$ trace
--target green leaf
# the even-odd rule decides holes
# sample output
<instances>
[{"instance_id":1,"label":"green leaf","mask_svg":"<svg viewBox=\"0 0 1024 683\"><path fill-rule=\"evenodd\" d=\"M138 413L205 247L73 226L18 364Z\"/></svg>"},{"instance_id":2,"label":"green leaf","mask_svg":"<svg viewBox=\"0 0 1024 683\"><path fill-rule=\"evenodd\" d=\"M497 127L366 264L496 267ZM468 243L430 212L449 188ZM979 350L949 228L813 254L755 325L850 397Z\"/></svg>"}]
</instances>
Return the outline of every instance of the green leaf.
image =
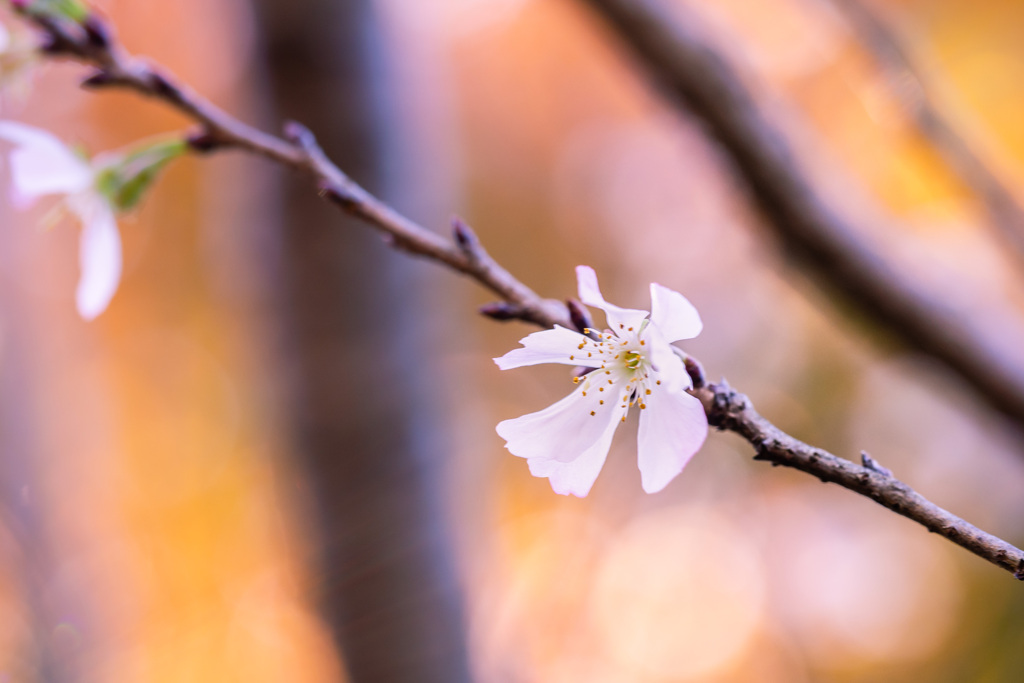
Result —
<instances>
[{"instance_id":1,"label":"green leaf","mask_svg":"<svg viewBox=\"0 0 1024 683\"><path fill-rule=\"evenodd\" d=\"M158 176L160 172L167 164L187 151L187 145L184 139L176 137L148 143L128 153L118 161L107 166L97 174L96 189L110 200L111 204L119 211L127 211L136 207Z\"/></svg>"},{"instance_id":2,"label":"green leaf","mask_svg":"<svg viewBox=\"0 0 1024 683\"><path fill-rule=\"evenodd\" d=\"M87 19L90 13L90 7L80 0L32 0L26 8L29 13L39 16L46 16L66 19L81 24Z\"/></svg>"}]
</instances>

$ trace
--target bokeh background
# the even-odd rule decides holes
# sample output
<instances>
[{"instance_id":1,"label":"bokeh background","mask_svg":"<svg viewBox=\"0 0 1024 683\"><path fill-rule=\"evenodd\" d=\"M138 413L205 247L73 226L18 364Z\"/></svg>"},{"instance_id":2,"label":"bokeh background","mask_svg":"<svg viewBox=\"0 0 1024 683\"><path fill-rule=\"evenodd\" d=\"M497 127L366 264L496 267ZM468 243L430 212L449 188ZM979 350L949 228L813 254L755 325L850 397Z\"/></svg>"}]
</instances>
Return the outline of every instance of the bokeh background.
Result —
<instances>
[{"instance_id":1,"label":"bokeh background","mask_svg":"<svg viewBox=\"0 0 1024 683\"><path fill-rule=\"evenodd\" d=\"M109 311L90 324L74 315L77 227L41 228L45 205L24 213L0 207L0 681L208 681L475 680L490 682L1012 682L1024 671L1024 593L1008 575L865 499L799 474L752 463L750 448L732 435L714 434L680 478L654 497L640 491L632 423L620 431L604 471L588 499L562 498L501 447L494 424L552 403L571 388L563 370L541 367L500 373L491 361L531 330L475 315L488 296L466 280L394 252L364 229L318 203L314 191L259 160L228 154L176 162L134 216L122 221L127 272ZM103 0L127 48L155 59L233 113L273 130L289 115L311 124L343 168L423 224L445 231L452 212L465 217L502 264L547 297L572 296L574 265L594 265L610 301L642 309L652 279L685 293L702 312L706 331L685 348L752 398L761 413L803 440L855 460L863 449L933 501L1018 545L1024 540L1024 432L991 413L934 363L897 348L865 320L853 320L782 257L720 153L692 118L666 105L583 3L566 0L178 0ZM901 100L901 81L881 72L843 16L825 0L680 0L748 78L834 204L869 228L898 266L1020 348L1024 274L993 239L982 207L915 127ZM1024 182L1023 2L1007 0L895 0L874 4L905 40L943 106L981 155L1015 188ZM36 72L29 92L5 94L2 115L41 126L97 152L188 124L162 107L127 94L78 92L81 67L61 63Z\"/></svg>"}]
</instances>

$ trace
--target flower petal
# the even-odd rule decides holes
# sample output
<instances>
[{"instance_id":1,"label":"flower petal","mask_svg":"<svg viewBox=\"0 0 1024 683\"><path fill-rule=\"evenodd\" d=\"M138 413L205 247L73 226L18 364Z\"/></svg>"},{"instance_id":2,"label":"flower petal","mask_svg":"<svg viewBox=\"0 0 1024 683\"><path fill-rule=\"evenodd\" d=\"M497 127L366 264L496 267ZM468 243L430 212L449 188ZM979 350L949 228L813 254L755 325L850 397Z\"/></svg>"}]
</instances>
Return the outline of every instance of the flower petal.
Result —
<instances>
[{"instance_id":1,"label":"flower petal","mask_svg":"<svg viewBox=\"0 0 1024 683\"><path fill-rule=\"evenodd\" d=\"M656 371L657 378L661 383L661 389L677 393L692 387L692 380L686 371L684 362L669 343L662 336L660 329L652 324L645 331L644 336L648 343L650 348L651 361Z\"/></svg>"},{"instance_id":2,"label":"flower petal","mask_svg":"<svg viewBox=\"0 0 1024 683\"><path fill-rule=\"evenodd\" d=\"M658 327L665 339L670 343L675 341L694 338L702 331L703 325L696 308L682 294L653 282L650 286L652 303L651 322Z\"/></svg>"},{"instance_id":3,"label":"flower petal","mask_svg":"<svg viewBox=\"0 0 1024 683\"><path fill-rule=\"evenodd\" d=\"M588 391L582 383L573 393L543 410L499 423L495 431L507 442L505 447L514 455L529 459L554 460L560 462L570 462L575 460L599 441L610 426L617 426L622 413L617 400L606 400L601 404L602 397L611 396L613 392Z\"/></svg>"},{"instance_id":4,"label":"flower petal","mask_svg":"<svg viewBox=\"0 0 1024 683\"><path fill-rule=\"evenodd\" d=\"M113 210L101 196L89 194L72 198L68 206L82 221L79 258L81 273L76 295L77 309L85 320L92 320L106 309L118 286L122 268L122 255L121 242Z\"/></svg>"},{"instance_id":5,"label":"flower petal","mask_svg":"<svg viewBox=\"0 0 1024 683\"><path fill-rule=\"evenodd\" d=\"M43 195L59 193L70 194L84 190L92 186L94 174L88 163L79 158L57 138L48 132L13 121L0 121L0 138L15 144L16 148L9 154L12 178L12 188L16 203L25 204Z\"/></svg>"},{"instance_id":6,"label":"flower petal","mask_svg":"<svg viewBox=\"0 0 1024 683\"><path fill-rule=\"evenodd\" d=\"M601 293L595 271L588 266L579 265L576 269L579 299L586 305L599 308L605 312L609 327L616 330L630 327L639 328L648 315L648 311L622 308L606 302Z\"/></svg>"},{"instance_id":7,"label":"flower petal","mask_svg":"<svg viewBox=\"0 0 1024 683\"><path fill-rule=\"evenodd\" d=\"M649 398L646 409L641 410L638 439L638 461L644 492L654 493L663 489L684 467L703 444L709 431L705 412L701 403L698 399L684 392L672 392L658 388Z\"/></svg>"},{"instance_id":8,"label":"flower petal","mask_svg":"<svg viewBox=\"0 0 1024 683\"><path fill-rule=\"evenodd\" d=\"M560 326L556 326L552 329L533 333L520 340L521 348L514 349L501 357L492 360L503 370L546 363L556 363L588 367L600 367L601 363L600 359L581 357L579 345L588 339L579 333Z\"/></svg>"},{"instance_id":9,"label":"flower petal","mask_svg":"<svg viewBox=\"0 0 1024 683\"><path fill-rule=\"evenodd\" d=\"M605 462L614 433L620 421L621 410L619 416L610 421L598 441L575 459L569 462L561 462L554 460L539 458L529 458L528 463L531 473L535 476L548 478L553 489L557 494L584 497L589 493Z\"/></svg>"}]
</instances>

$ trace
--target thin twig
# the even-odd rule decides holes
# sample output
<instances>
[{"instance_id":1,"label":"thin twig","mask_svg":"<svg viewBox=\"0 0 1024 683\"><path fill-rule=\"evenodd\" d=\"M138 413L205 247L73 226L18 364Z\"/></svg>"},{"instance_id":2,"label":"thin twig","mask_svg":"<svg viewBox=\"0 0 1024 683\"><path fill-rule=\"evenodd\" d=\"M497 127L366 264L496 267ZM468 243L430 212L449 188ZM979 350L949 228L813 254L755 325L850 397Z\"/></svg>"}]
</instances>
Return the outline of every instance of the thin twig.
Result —
<instances>
[{"instance_id":1,"label":"thin twig","mask_svg":"<svg viewBox=\"0 0 1024 683\"><path fill-rule=\"evenodd\" d=\"M606 19L609 27L629 47L643 69L661 85L670 101L699 117L733 163L737 176L745 182L766 218L766 226L821 284L843 295L848 302L917 351L932 356L961 378L986 405L1024 427L1024 358L1004 352L997 343L965 323L961 315L892 266L855 226L834 210L816 188L784 136L765 114L733 66L695 27L678 4L658 0L582 0Z\"/></svg>"},{"instance_id":2,"label":"thin twig","mask_svg":"<svg viewBox=\"0 0 1024 683\"><path fill-rule=\"evenodd\" d=\"M979 156L931 95L921 72L914 64L895 32L866 3L859 0L830 0L844 12L863 43L883 70L892 87L892 95L898 98L902 107L915 121L919 130L945 158L948 165L979 197L989 217L989 223L1020 263L1024 261L1024 209L1013 192Z\"/></svg>"},{"instance_id":3,"label":"thin twig","mask_svg":"<svg viewBox=\"0 0 1024 683\"><path fill-rule=\"evenodd\" d=\"M201 152L230 147L255 153L312 176L327 199L389 237L393 246L439 263L468 276L500 296L503 301L483 312L498 319L518 319L548 328L558 325L570 328L589 325L588 313L573 300L568 305L541 297L503 268L485 251L476 235L461 221L454 222L454 240L448 241L398 213L353 182L324 155L307 129L295 123L286 125L287 141L247 127L156 68L127 56L112 41L110 32L94 18L93 30L103 37L101 41L78 38L44 22L36 22L45 32L59 31L50 36L55 53L74 57L100 69L88 84L127 87L162 100L184 112L204 127L203 134L195 137L194 147ZM748 399L724 384L706 384L703 368L695 358L686 357L686 367L695 384L692 393L703 402L711 425L739 434L757 450L755 458L807 472L827 482L835 482L935 531L963 548L1024 580L1024 551L982 531L924 499L901 482L877 469L862 467L805 444L784 433L756 413Z\"/></svg>"},{"instance_id":4,"label":"thin twig","mask_svg":"<svg viewBox=\"0 0 1024 683\"><path fill-rule=\"evenodd\" d=\"M711 425L738 434L757 449L755 459L800 470L827 482L831 482L870 498L881 505L922 525L965 549L1014 574L1017 579L1024 580L1024 551L970 524L926 499L867 457L868 466L860 466L821 449L810 446L781 431L757 413L748 398L722 382L693 392L704 404Z\"/></svg>"},{"instance_id":5,"label":"thin twig","mask_svg":"<svg viewBox=\"0 0 1024 683\"><path fill-rule=\"evenodd\" d=\"M48 39L47 53L56 57L69 57L96 68L97 72L82 81L87 88L124 88L163 101L201 125L201 130L190 137L193 148L200 153L232 148L256 154L312 177L322 196L381 232L392 246L442 263L473 278L516 308L515 318L540 324L557 318L559 323L570 328L572 324L560 303L543 299L525 285L514 278L481 249L473 253L406 218L372 195L351 179L322 152L311 132L299 123L286 123L284 139L260 131L236 119L156 66L127 54L114 38L112 28L94 14L86 25L87 31L76 31L77 26L51 20L44 16L22 13L44 31Z\"/></svg>"}]
</instances>

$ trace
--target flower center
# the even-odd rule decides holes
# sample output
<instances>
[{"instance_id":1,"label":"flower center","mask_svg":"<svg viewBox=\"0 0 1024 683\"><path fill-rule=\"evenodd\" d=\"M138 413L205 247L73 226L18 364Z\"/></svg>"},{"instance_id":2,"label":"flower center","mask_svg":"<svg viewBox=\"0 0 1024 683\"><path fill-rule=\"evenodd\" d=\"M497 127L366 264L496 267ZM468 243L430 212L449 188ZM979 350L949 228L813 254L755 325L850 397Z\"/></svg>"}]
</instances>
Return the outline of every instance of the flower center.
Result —
<instances>
[{"instance_id":1,"label":"flower center","mask_svg":"<svg viewBox=\"0 0 1024 683\"><path fill-rule=\"evenodd\" d=\"M598 406L591 412L591 416L608 402L616 402L626 411L633 405L637 405L642 409L646 408L646 397L651 394L650 384L658 383L645 348L647 341L643 337L644 325L638 331L633 328L623 329L617 333L607 330L599 335L599 340L588 338L579 343L580 359L599 360L600 366L580 377L574 378L576 384L582 383L582 396L597 397ZM589 334L596 331L588 329L583 332Z\"/></svg>"}]
</instances>

